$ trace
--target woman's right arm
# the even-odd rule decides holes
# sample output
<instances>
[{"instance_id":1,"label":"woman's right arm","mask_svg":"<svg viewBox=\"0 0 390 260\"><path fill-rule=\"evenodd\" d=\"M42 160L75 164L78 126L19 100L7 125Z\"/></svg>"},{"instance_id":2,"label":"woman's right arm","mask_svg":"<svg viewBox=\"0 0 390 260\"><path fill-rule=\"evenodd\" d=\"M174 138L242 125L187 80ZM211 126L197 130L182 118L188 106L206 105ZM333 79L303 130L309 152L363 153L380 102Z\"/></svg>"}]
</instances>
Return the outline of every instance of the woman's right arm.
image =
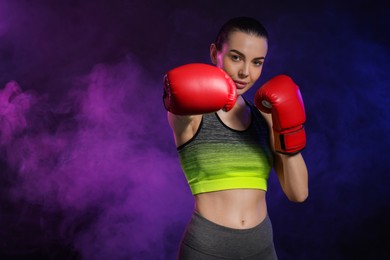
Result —
<instances>
[{"instance_id":1,"label":"woman's right arm","mask_svg":"<svg viewBox=\"0 0 390 260\"><path fill-rule=\"evenodd\" d=\"M176 148L190 140L195 134L199 127L202 117L201 115L183 116L176 115L168 111L167 115L169 124L173 132L174 138L176 144Z\"/></svg>"},{"instance_id":2,"label":"woman's right arm","mask_svg":"<svg viewBox=\"0 0 390 260\"><path fill-rule=\"evenodd\" d=\"M168 120L174 134L176 145L179 146L193 137L198 128L202 118L202 114L214 112L223 109L228 112L234 105L237 99L236 86L232 80L223 70L211 65L197 63L184 65L173 69L164 76L164 93L163 97L164 105L168 113Z\"/></svg>"}]
</instances>

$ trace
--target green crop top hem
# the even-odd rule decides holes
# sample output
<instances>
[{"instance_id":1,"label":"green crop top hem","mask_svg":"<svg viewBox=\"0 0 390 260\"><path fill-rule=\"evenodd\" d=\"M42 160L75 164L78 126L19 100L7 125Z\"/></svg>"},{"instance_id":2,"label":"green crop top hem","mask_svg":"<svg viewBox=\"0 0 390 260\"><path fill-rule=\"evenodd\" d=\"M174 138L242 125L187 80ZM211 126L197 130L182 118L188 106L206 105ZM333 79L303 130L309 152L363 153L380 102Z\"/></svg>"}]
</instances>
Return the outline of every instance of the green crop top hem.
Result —
<instances>
[{"instance_id":1,"label":"green crop top hem","mask_svg":"<svg viewBox=\"0 0 390 260\"><path fill-rule=\"evenodd\" d=\"M201 181L191 184L189 183L192 194L196 194L208 192L213 191L227 190L234 189L243 189L241 188L250 189L260 189L266 191L267 189L267 180L262 178L254 177L237 177L233 178L230 178L214 180L209 180Z\"/></svg>"}]
</instances>

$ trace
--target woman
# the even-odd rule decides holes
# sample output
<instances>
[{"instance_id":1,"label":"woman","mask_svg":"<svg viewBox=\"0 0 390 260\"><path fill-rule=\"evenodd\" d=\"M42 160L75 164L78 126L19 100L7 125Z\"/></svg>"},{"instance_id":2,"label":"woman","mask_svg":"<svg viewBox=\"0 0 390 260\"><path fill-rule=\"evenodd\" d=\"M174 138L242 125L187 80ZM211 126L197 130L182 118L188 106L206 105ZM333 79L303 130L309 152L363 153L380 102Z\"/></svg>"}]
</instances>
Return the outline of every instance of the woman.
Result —
<instances>
[{"instance_id":1,"label":"woman","mask_svg":"<svg viewBox=\"0 0 390 260\"><path fill-rule=\"evenodd\" d=\"M264 27L255 18L239 17L230 20L223 25L215 41L210 47L210 55L213 66L202 64L190 64L175 69L167 73L165 80L164 104L168 112L168 120L172 129L181 164L195 199L194 213L183 237L178 256L179 259L277 259L273 243L272 226L267 213L266 197L267 181L271 168L275 169L283 191L291 201L302 202L308 197L308 176L306 166L300 151L304 146L304 113L303 104L296 90L284 89L296 86L287 76L276 79L259 89L255 97L256 106L244 99L243 94L247 92L260 77L268 48L268 34ZM280 102L280 97L274 98L275 93L280 96L287 95L293 102ZM292 117L294 127L284 129ZM289 109L291 103L295 104Z\"/></svg>"}]
</instances>

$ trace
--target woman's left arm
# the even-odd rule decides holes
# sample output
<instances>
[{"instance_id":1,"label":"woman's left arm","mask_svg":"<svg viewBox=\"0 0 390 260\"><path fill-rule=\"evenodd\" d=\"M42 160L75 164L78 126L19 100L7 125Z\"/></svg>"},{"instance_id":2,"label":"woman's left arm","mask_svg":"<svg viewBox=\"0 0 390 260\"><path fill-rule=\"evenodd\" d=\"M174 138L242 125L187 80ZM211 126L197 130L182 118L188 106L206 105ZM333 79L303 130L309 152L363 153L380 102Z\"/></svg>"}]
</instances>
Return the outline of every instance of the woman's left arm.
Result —
<instances>
[{"instance_id":1,"label":"woman's left arm","mask_svg":"<svg viewBox=\"0 0 390 260\"><path fill-rule=\"evenodd\" d=\"M306 165L301 153L299 153L292 155L287 155L278 153L274 153L274 168L279 180L281 186L283 191L286 195L290 201L297 202L301 202L305 201L308 196L308 173Z\"/></svg>"},{"instance_id":2,"label":"woman's left arm","mask_svg":"<svg viewBox=\"0 0 390 260\"><path fill-rule=\"evenodd\" d=\"M306 119L304 105L299 88L289 76L285 75L279 75L270 80L257 90L254 99L254 103L267 121L270 131L271 147L274 153L274 168L276 172L283 191L290 200L296 202L304 202L308 196L308 175L306 165L300 151L305 147L306 141L305 128L304 130L303 125Z\"/></svg>"},{"instance_id":3,"label":"woman's left arm","mask_svg":"<svg viewBox=\"0 0 390 260\"><path fill-rule=\"evenodd\" d=\"M282 154L275 151L274 139L274 135L272 129L272 116L269 114L260 111L263 116L267 122L270 130L270 140L271 148L274 154L274 168L283 191L290 201L297 202L301 202L305 201L308 196L308 173L307 168L305 162L301 153L297 153L293 155Z\"/></svg>"}]
</instances>

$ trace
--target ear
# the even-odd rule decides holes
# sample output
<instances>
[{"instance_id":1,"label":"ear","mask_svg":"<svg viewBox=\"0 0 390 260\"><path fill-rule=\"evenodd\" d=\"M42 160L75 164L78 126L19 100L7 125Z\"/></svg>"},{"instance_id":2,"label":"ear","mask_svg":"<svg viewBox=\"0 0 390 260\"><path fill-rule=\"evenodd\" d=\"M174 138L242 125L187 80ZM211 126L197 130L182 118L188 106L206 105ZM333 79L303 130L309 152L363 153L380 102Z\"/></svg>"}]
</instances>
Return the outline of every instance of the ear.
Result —
<instances>
[{"instance_id":1,"label":"ear","mask_svg":"<svg viewBox=\"0 0 390 260\"><path fill-rule=\"evenodd\" d=\"M215 44L213 42L210 46L210 58L213 64L216 65L217 63L217 49Z\"/></svg>"}]
</instances>

